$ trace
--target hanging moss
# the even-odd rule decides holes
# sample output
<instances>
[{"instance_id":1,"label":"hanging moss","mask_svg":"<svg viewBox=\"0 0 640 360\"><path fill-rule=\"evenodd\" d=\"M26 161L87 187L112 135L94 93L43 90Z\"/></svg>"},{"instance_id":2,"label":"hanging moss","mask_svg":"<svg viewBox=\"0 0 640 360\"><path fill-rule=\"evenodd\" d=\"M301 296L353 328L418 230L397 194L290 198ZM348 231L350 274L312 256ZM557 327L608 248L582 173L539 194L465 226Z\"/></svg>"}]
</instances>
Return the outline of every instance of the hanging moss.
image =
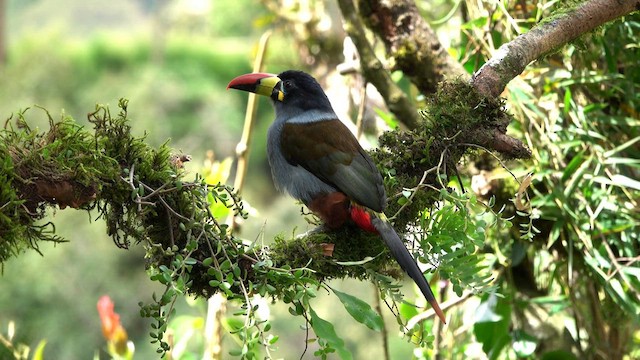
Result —
<instances>
[{"instance_id":1,"label":"hanging moss","mask_svg":"<svg viewBox=\"0 0 640 360\"><path fill-rule=\"evenodd\" d=\"M0 263L28 248L38 250L38 241L64 241L55 234L55 229L52 223L41 224L38 220L43 219L47 208L53 206L91 209L95 204L96 195L105 185L105 179L112 177L117 168L111 158L95 152L95 144L91 135L69 117L63 115L59 121L55 121L46 110L39 108L23 110L7 119L4 129L0 133L0 161L2 165L0 191ZM49 121L49 131L40 132L29 127L25 118L26 114L38 110L45 113Z\"/></svg>"}]
</instances>

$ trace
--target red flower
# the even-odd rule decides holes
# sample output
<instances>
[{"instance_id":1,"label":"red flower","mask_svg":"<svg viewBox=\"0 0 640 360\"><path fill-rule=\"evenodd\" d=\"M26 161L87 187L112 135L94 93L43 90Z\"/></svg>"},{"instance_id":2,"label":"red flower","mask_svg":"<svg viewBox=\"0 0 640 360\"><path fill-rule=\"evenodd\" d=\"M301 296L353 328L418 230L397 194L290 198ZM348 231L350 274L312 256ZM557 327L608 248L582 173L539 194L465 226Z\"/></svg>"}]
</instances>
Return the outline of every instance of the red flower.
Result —
<instances>
[{"instance_id":1,"label":"red flower","mask_svg":"<svg viewBox=\"0 0 640 360\"><path fill-rule=\"evenodd\" d=\"M128 339L127 334L120 322L120 316L114 312L114 304L109 296L105 295L100 298L97 304L98 311L102 324L103 335L114 349L117 354L124 355L127 351L127 343Z\"/></svg>"}]
</instances>

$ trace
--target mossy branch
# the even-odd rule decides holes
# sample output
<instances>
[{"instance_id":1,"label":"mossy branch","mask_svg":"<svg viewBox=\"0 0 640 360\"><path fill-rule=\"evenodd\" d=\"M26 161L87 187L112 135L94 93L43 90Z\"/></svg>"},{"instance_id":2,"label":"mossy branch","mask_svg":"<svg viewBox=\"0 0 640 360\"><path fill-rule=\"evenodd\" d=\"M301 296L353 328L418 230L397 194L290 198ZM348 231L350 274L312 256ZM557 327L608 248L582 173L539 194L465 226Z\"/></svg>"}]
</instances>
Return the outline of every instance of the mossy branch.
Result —
<instances>
[{"instance_id":1,"label":"mossy branch","mask_svg":"<svg viewBox=\"0 0 640 360\"><path fill-rule=\"evenodd\" d=\"M180 158L172 156L168 146L153 148L131 134L127 112L127 101L121 100L119 113L113 117L107 107L101 106L87 116L94 127L94 134L79 126L70 118L64 117L56 123L50 116L49 132L37 132L28 128L23 112L7 121L7 125L0 136L3 140L0 155L4 165L0 212L2 224L1 261L28 248L36 248L39 240L61 240L37 223L49 207L71 207L98 211L107 224L107 232L118 246L127 248L132 242L145 244L147 248L147 265L152 269L171 264L178 255L196 260L190 268L191 283L188 291L198 295L209 296L218 289L210 284L210 269L230 258L236 263L242 263L245 278L260 282L260 274L254 272L254 264L266 259L279 266L309 267L318 281L330 278L365 277L368 270L399 275L391 268L382 242L376 237L348 228L337 232L313 234L287 241L278 238L273 247L261 249L249 249L209 212L209 202L222 201L238 214L243 215L242 202L233 190L223 185L208 185L199 178L189 182L184 179ZM385 174L392 169L398 174L386 179L387 190L393 201L405 190L421 186L426 172L437 167L438 172L430 172L429 182L437 185L436 174L450 175L465 150L458 144L472 141L468 137L477 126L442 117L441 113L432 112L424 117L415 131L387 133L381 140L382 149L375 152L374 157ZM433 203L440 186L431 186L432 191L416 191L409 204L390 201L389 214L403 210L393 218L399 231L415 225L420 212ZM337 263L360 261L366 258L375 258L366 267L342 266ZM322 244L336 244L332 258L322 255ZM500 113L501 104L497 103L492 113L483 115L477 122ZM15 122L18 130L9 125Z\"/></svg>"},{"instance_id":2,"label":"mossy branch","mask_svg":"<svg viewBox=\"0 0 640 360\"><path fill-rule=\"evenodd\" d=\"M366 36L363 23L358 15L354 5L353 0L337 0L343 15L345 30L352 39L358 51L360 58L361 70L364 76L380 93L389 109L401 123L412 129L419 126L420 118L416 108L411 102L407 95L394 83L388 71L377 57L373 49Z\"/></svg>"},{"instance_id":3,"label":"mossy branch","mask_svg":"<svg viewBox=\"0 0 640 360\"><path fill-rule=\"evenodd\" d=\"M346 31L353 39L360 53L362 72L378 89L394 114L411 129L418 127L419 122L415 122L409 117L390 107L394 99L404 99L394 94L397 88L390 79L387 71L376 57L364 31L363 22L385 43L387 55L395 60L394 67L403 71L423 94L443 94L442 88L436 85L446 78L468 79L466 74L459 63L455 62L442 47L432 30L420 15L413 0L371 1L359 1L359 13L351 0L338 0L344 18ZM494 57L472 76L472 91L488 98L498 98L510 80L522 72L529 63L607 22L639 9L636 1L588 0L568 11L560 11L531 30L499 48ZM509 118L501 117L492 119L477 130L470 143L498 152L508 158L527 158L531 151L520 141L505 134ZM408 101L402 100L400 110L409 107ZM468 119L459 119L465 124ZM468 104L478 104L472 101Z\"/></svg>"},{"instance_id":4,"label":"mossy branch","mask_svg":"<svg viewBox=\"0 0 640 360\"><path fill-rule=\"evenodd\" d=\"M249 304L252 293L257 293L290 302L295 300L298 288L307 289L336 278L372 279L389 285L392 277L398 278L403 275L378 237L347 226L338 231L312 233L290 239L279 237L268 247L249 245L230 231L229 225L222 223L211 214L211 203L219 202L229 207L238 216L245 216L242 201L230 187L220 184L207 184L198 175L194 181L186 181L182 163L188 158L172 156L167 144L153 149L143 139L132 135L127 112L128 101L121 100L119 113L113 117L107 107L99 105L87 118L94 128L93 134L66 117L56 122L50 117L50 131L38 132L28 128L24 112L9 120L1 133L0 162L3 166L4 181L0 184L0 232L0 263L28 248L36 249L42 240L64 241L55 235L55 228L39 225L48 208L66 206L95 211L105 220L108 234L117 246L127 248L133 243L145 245L146 263L152 279L166 285L165 293L153 299L156 303L142 307L142 314L158 319L157 329L163 329L177 296L187 293L207 297L219 292ZM424 115L415 131L386 133L381 142L383 148L372 154L385 174L397 169L397 175L387 177L385 184L392 200L388 209L392 214L396 228L401 232L420 226L421 212L431 207L445 189L441 177L450 175L465 150L456 143L472 126L449 129L445 126L433 126L432 122L445 124L435 113ZM401 205L397 198L409 188L414 193ZM46 193L34 191L39 183L45 183ZM328 244L333 244L332 253L325 253ZM168 344L160 342L161 350L166 350ZM425 185L425 180L441 186ZM386 292L395 291L391 284ZM8 124L16 123L17 130Z\"/></svg>"},{"instance_id":5,"label":"mossy branch","mask_svg":"<svg viewBox=\"0 0 640 360\"><path fill-rule=\"evenodd\" d=\"M462 65L451 56L445 47L441 44L434 31L420 14L416 4L412 0L374 1L363 1L358 1L360 14L368 28L372 30L384 43L387 55L394 60L394 68L406 74L421 93L426 94L431 94L435 92L439 83L445 80L468 76Z\"/></svg>"},{"instance_id":6,"label":"mossy branch","mask_svg":"<svg viewBox=\"0 0 640 360\"><path fill-rule=\"evenodd\" d=\"M147 246L148 267L155 268L171 264L179 254L196 260L190 271L191 283L189 291L207 297L217 290L210 285L209 268L225 261L220 254L221 246L237 262L244 262L245 277L255 279L260 276L253 272L252 265L265 258L278 265L289 264L309 265L318 280L339 277L365 277L363 268L336 265L336 261L357 261L367 257L378 258L368 266L386 273L387 256L379 256L383 251L383 244L374 237L347 228L342 232L312 235L286 242L279 239L272 248L246 250L241 240L230 235L228 227L212 217L208 207L211 201L223 201L238 214L242 214L242 203L231 189L222 185L208 185L200 179L188 182L184 179L180 158L172 156L166 144L156 149L144 143L144 139L132 136L127 116L127 102L122 100L119 114L113 117L108 108L101 105L87 117L94 127L94 135L66 116L56 123L47 112L51 128L46 132L38 132L29 128L25 119L26 110L9 119L1 135L0 157L4 166L2 173L0 217L1 225L0 262L29 248L36 249L41 240L63 240L55 235L54 228L39 225L38 221L45 216L48 207L69 207L98 211L107 224L107 232L118 246L126 248L133 242ZM338 243L333 258L316 257L314 249L324 243ZM214 265L205 265L210 258Z\"/></svg>"},{"instance_id":7,"label":"mossy branch","mask_svg":"<svg viewBox=\"0 0 640 360\"><path fill-rule=\"evenodd\" d=\"M550 18L545 20L529 31L519 36L512 41L501 46L492 58L483 65L473 76L474 87L483 94L496 97L500 95L508 83L517 76L533 61L549 53L608 22L631 13L640 9L640 4L636 1L602 0L588 0L567 11L560 11Z\"/></svg>"}]
</instances>

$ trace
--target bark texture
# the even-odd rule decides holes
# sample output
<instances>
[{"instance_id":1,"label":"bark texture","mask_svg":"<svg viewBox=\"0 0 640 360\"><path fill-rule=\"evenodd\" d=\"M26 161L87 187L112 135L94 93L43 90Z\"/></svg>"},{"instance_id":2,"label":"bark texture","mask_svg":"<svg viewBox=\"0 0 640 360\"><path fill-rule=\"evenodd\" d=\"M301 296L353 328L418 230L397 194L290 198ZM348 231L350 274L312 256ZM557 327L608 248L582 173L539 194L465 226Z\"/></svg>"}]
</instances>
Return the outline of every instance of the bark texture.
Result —
<instances>
[{"instance_id":1,"label":"bark texture","mask_svg":"<svg viewBox=\"0 0 640 360\"><path fill-rule=\"evenodd\" d=\"M566 12L549 21L544 22L510 42L501 46L490 60L481 67L473 76L472 82L477 90L488 96L499 96L510 81L521 73L531 62L571 41L603 24L640 9L640 0L590 0L581 4L571 11Z\"/></svg>"},{"instance_id":2,"label":"bark texture","mask_svg":"<svg viewBox=\"0 0 640 360\"><path fill-rule=\"evenodd\" d=\"M392 0L388 1L378 0L367 1L359 0L359 9L362 17L369 28L384 42L388 56L395 60L395 68L405 73L423 94L435 93L438 83L448 78L466 77L468 75L460 63L453 58L441 44L434 31L420 14L414 0Z\"/></svg>"}]
</instances>

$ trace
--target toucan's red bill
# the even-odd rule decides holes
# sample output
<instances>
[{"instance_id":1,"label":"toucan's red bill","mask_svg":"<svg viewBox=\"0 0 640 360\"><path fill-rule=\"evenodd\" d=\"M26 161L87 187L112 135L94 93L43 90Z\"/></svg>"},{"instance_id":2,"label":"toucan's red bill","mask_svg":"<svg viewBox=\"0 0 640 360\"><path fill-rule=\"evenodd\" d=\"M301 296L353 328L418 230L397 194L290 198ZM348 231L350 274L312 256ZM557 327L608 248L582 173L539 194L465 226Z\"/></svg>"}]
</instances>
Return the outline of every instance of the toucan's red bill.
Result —
<instances>
[{"instance_id":1,"label":"toucan's red bill","mask_svg":"<svg viewBox=\"0 0 640 360\"><path fill-rule=\"evenodd\" d=\"M251 73L238 76L229 82L227 89L232 88L241 90L245 90L246 86L250 86L250 85L254 86L260 82L263 78L277 77L277 75L268 73Z\"/></svg>"},{"instance_id":2,"label":"toucan's red bill","mask_svg":"<svg viewBox=\"0 0 640 360\"><path fill-rule=\"evenodd\" d=\"M278 84L282 81L277 75L266 73L251 73L242 75L235 78L228 84L227 89L231 88L239 90L251 92L256 94L270 97L275 101L283 101L284 93L279 88Z\"/></svg>"}]
</instances>

